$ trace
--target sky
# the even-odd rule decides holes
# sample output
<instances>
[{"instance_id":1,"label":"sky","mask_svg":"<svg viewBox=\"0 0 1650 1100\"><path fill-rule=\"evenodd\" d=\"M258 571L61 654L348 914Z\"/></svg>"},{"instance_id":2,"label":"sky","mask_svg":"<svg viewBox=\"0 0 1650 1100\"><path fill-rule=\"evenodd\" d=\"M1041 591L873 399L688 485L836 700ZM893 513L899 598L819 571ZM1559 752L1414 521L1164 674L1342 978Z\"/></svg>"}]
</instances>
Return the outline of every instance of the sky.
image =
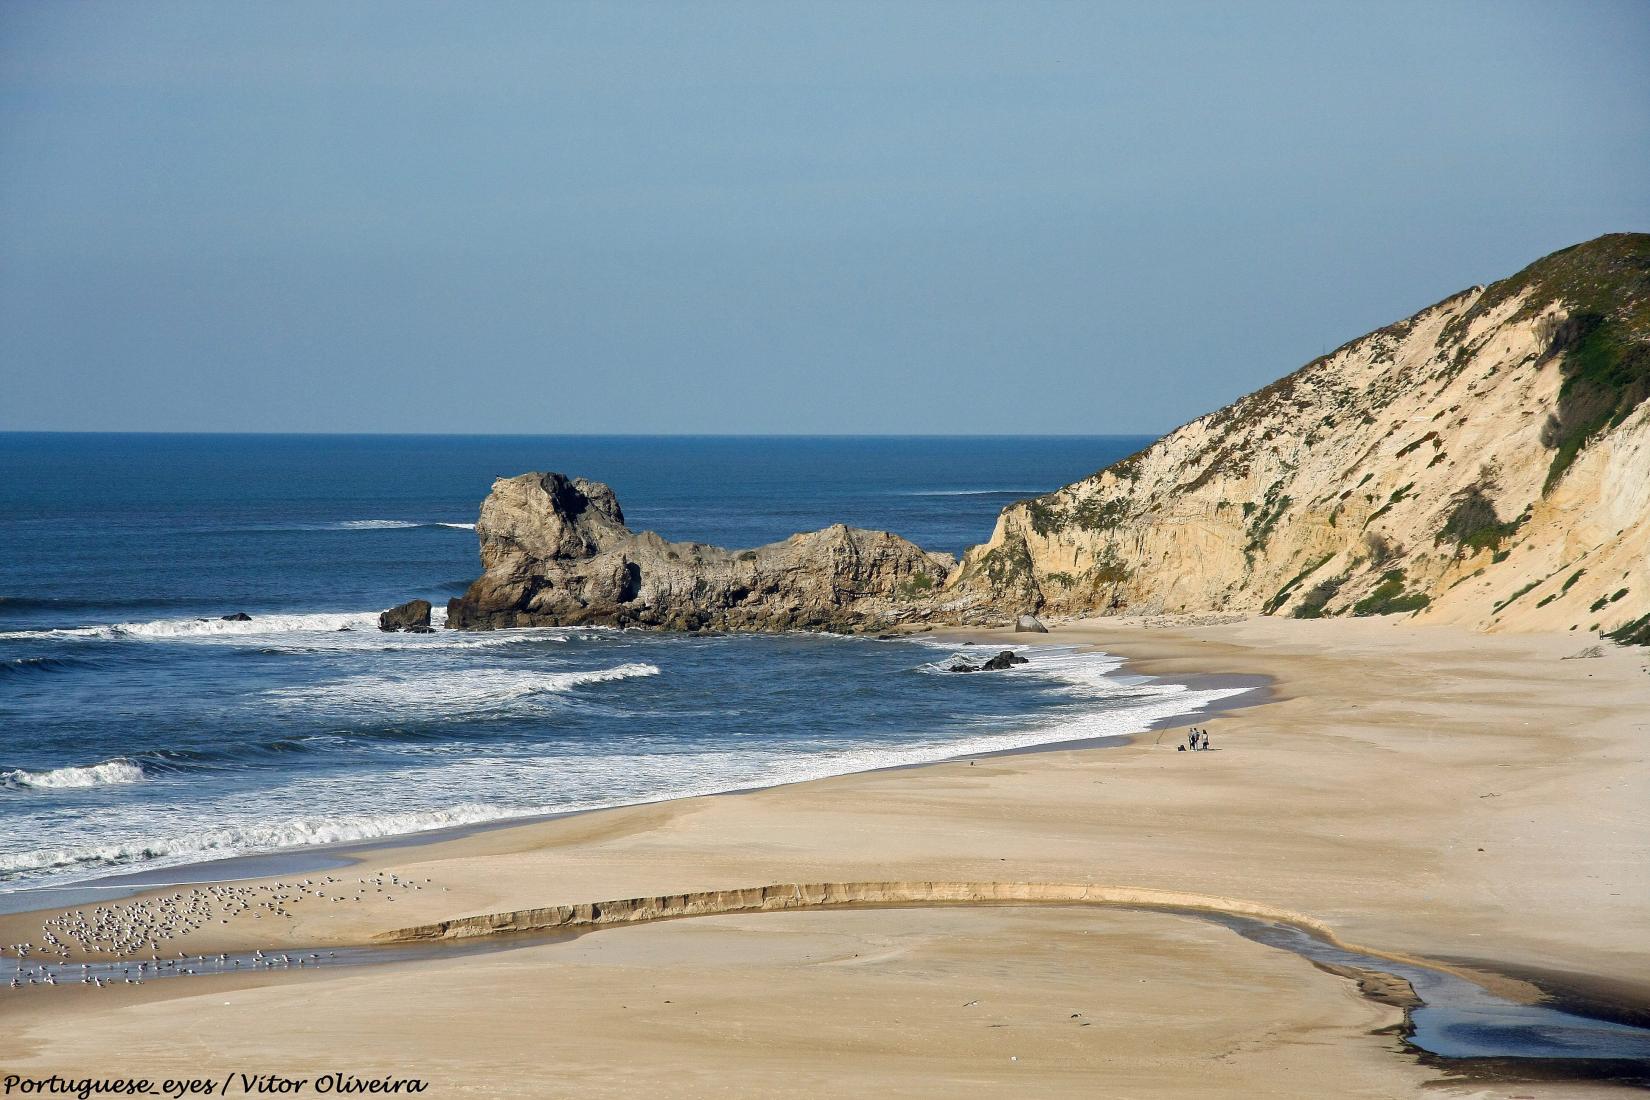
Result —
<instances>
[{"instance_id":1,"label":"sky","mask_svg":"<svg viewBox=\"0 0 1650 1100\"><path fill-rule=\"evenodd\" d=\"M1650 230L1650 3L1627 2L1275 3L712 3L0 2L0 430L599 433L1159 433L1222 405L1344 342L1565 246L1609 231Z\"/></svg>"}]
</instances>

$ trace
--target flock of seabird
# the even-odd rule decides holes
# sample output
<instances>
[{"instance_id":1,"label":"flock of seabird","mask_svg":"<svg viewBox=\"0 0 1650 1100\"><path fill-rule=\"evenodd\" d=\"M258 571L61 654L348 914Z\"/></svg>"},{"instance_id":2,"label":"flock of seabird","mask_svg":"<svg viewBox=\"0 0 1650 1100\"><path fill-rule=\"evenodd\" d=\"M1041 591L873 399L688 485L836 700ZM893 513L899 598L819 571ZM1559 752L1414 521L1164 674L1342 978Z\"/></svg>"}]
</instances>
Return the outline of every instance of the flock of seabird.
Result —
<instances>
[{"instance_id":1,"label":"flock of seabird","mask_svg":"<svg viewBox=\"0 0 1650 1100\"><path fill-rule=\"evenodd\" d=\"M292 908L309 901L343 904L394 900L398 892L423 890L431 880L416 882L385 871L359 878L353 886L337 875L243 886L219 884L65 912L44 922L39 943L19 943L0 947L0 957L12 956L17 962L8 982L11 990L36 985L81 984L99 988L120 983L136 985L154 977L316 965L336 957L335 952L277 953L255 950L251 956L224 953L191 955L183 951L165 959L173 944L214 924L227 925L237 918L293 920Z\"/></svg>"}]
</instances>

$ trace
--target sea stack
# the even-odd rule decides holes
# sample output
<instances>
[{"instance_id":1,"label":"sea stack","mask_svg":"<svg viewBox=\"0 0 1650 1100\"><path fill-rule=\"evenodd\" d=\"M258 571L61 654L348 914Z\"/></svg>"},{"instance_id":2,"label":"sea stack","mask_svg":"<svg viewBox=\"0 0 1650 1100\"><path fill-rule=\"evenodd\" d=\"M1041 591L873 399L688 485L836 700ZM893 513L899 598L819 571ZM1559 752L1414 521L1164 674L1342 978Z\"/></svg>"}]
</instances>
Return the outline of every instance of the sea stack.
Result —
<instances>
[{"instance_id":1,"label":"sea stack","mask_svg":"<svg viewBox=\"0 0 1650 1100\"><path fill-rule=\"evenodd\" d=\"M496 481L482 506L477 526L484 572L461 597L450 602L447 626L459 629L576 625L638 626L683 630L772 631L786 630L873 631L933 614L928 595L938 589L955 564L951 555L927 552L897 535L836 525L749 550L731 550L690 542L668 542L653 532L633 532L627 527L618 500L608 485L555 473L529 473Z\"/></svg>"},{"instance_id":2,"label":"sea stack","mask_svg":"<svg viewBox=\"0 0 1650 1100\"><path fill-rule=\"evenodd\" d=\"M379 629L388 632L402 631L419 633L432 631L431 622L432 604L424 599L415 599L383 612L379 618Z\"/></svg>"}]
</instances>

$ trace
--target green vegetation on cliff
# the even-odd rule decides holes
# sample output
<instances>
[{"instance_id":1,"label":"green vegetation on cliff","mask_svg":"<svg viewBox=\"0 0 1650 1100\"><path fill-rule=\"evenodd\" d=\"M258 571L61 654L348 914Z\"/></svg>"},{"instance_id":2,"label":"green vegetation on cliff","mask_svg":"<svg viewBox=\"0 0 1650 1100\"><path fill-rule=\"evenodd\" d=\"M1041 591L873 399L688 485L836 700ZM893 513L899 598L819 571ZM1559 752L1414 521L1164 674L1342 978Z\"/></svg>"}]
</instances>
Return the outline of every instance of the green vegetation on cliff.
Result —
<instances>
[{"instance_id":1,"label":"green vegetation on cliff","mask_svg":"<svg viewBox=\"0 0 1650 1100\"><path fill-rule=\"evenodd\" d=\"M1429 597L1423 593L1404 593L1405 572L1401 569L1395 569L1383 574L1381 581L1370 595L1353 606L1353 614L1357 616L1369 616L1418 611L1428 606L1431 602Z\"/></svg>"},{"instance_id":2,"label":"green vegetation on cliff","mask_svg":"<svg viewBox=\"0 0 1650 1100\"><path fill-rule=\"evenodd\" d=\"M1605 634L1605 637L1624 645L1650 645L1650 614L1629 622Z\"/></svg>"},{"instance_id":3,"label":"green vegetation on cliff","mask_svg":"<svg viewBox=\"0 0 1650 1100\"><path fill-rule=\"evenodd\" d=\"M1528 516L1528 512L1513 521L1501 522L1494 504L1487 495L1482 485L1475 484L1455 494L1454 507L1437 537L1436 543L1454 543L1460 552L1469 553L1486 549L1499 552L1503 540L1512 536Z\"/></svg>"},{"instance_id":4,"label":"green vegetation on cliff","mask_svg":"<svg viewBox=\"0 0 1650 1100\"><path fill-rule=\"evenodd\" d=\"M1554 451L1545 485L1550 490L1593 436L1625 420L1650 394L1650 234L1611 234L1556 252L1488 288L1471 309L1445 327L1439 342L1464 340L1472 322L1521 295L1529 294L1512 318L1534 317L1554 302L1564 303L1570 319L1552 328L1547 355L1561 357L1562 382L1558 407L1543 429L1542 443ZM1466 353L1469 345L1463 345L1457 357Z\"/></svg>"}]
</instances>

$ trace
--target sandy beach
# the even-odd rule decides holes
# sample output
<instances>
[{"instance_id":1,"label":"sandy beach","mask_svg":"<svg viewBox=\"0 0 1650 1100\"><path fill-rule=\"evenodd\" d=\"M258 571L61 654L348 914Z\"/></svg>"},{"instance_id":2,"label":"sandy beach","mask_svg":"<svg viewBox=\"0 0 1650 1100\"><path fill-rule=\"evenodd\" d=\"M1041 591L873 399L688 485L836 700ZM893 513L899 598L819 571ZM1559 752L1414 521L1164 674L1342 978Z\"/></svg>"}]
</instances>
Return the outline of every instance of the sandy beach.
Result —
<instances>
[{"instance_id":1,"label":"sandy beach","mask_svg":"<svg viewBox=\"0 0 1650 1100\"><path fill-rule=\"evenodd\" d=\"M1101 620L1059 625L1047 641L1086 641L1131 658L1133 671L1169 676L1220 673L1270 677L1271 699L1209 720L1213 752L1178 753L1181 728L1110 745L989 757L587 814L379 851L340 871L331 898L297 890L281 910L221 918L167 945L186 952L364 943L391 930L497 911L789 882L1087 883L1237 899L1322 923L1345 941L1468 967L1511 997L1539 995L1519 974L1628 1007L1650 1005L1650 656L1637 649L1566 661L1593 640L1576 634L1490 636L1388 620L1256 620L1201 626ZM1605 1085L1482 1080L1423 1063L1401 1048L1401 1010L1360 995L1354 982L1205 922L1158 912L1048 905L836 910L708 916L605 930L485 954L316 972L203 977L110 989L30 990L0 999L0 1072L219 1077L229 1072L422 1077L433 1095L762 1095L845 1087L898 1095L1022 1091L1084 1096L1344 1095L1575 1096L1616 1091ZM38 940L42 913L0 918L0 943Z\"/></svg>"}]
</instances>

